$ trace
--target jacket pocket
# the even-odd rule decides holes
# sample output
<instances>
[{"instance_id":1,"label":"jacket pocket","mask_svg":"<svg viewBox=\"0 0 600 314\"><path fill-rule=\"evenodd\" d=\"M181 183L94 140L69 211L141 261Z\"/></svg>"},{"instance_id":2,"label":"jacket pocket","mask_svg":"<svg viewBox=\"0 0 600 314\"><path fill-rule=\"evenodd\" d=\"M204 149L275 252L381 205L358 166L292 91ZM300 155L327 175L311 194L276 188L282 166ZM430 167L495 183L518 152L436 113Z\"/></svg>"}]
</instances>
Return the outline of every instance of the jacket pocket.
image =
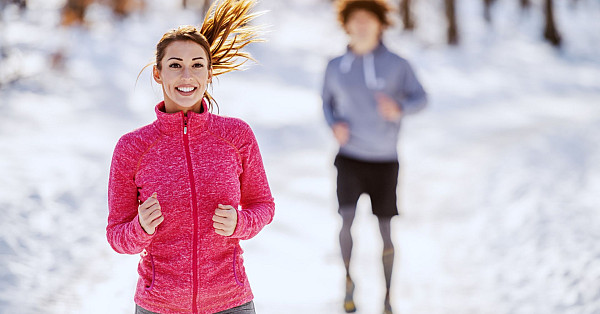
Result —
<instances>
[{"instance_id":1,"label":"jacket pocket","mask_svg":"<svg viewBox=\"0 0 600 314\"><path fill-rule=\"evenodd\" d=\"M234 247L233 258L233 266L232 264L234 278L237 285L240 286L244 286L245 281L246 281L245 277L245 273L243 265L243 260L241 256L243 252L237 245Z\"/></svg>"},{"instance_id":2,"label":"jacket pocket","mask_svg":"<svg viewBox=\"0 0 600 314\"><path fill-rule=\"evenodd\" d=\"M154 260L152 254L148 253L147 254L147 255L150 261L151 271L151 277L150 284L146 284L145 287L145 291L152 291L154 287L156 276L155 265Z\"/></svg>"}]
</instances>

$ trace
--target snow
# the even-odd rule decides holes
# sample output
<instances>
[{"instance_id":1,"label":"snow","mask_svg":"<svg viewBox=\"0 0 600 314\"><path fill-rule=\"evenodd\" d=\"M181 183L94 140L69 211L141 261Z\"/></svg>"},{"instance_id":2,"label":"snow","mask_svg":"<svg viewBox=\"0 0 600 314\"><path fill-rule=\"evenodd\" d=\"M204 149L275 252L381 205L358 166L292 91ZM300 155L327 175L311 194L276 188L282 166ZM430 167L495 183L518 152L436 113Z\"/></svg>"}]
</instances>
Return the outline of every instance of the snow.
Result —
<instances>
[{"instance_id":1,"label":"snow","mask_svg":"<svg viewBox=\"0 0 600 314\"><path fill-rule=\"evenodd\" d=\"M396 311L403 313L600 313L600 192L600 31L598 1L556 2L556 19L566 45L557 51L541 41L542 17L538 1L527 15L518 12L515 1L497 1L491 27L482 21L481 1L460 1L459 10L462 46L445 47L441 2L417 2L418 29L411 35L394 28L385 35L389 47L410 60L431 98L428 110L405 119L401 143L401 216L393 221L396 256L392 297ZM152 58L154 46L164 31L179 24L199 22L199 17L172 4L159 8L160 1L149 1L148 12L120 21L113 20L107 8L95 4L89 11L90 28L57 29L59 1L30 0L31 10L20 15L11 7L4 9L0 41L10 56L0 63L0 90L0 209L0 313L132 313L137 257L115 254L105 240L107 176L113 147L121 134L154 120L153 106L161 97L160 87L151 83L148 69L136 80L138 73ZM214 84L213 94L219 103L220 114L242 117L256 132L277 206L275 220L255 238L243 243L246 265L258 313L341 313L344 273L336 237L340 223L336 213L333 160L336 146L321 116L319 93L326 60L344 51L345 37L337 25L329 1L263 1L258 8L270 11L258 20L271 25L266 35L269 41L250 48L259 62L247 71L225 75ZM380 242L376 219L370 213L368 198L361 198L353 232L355 239L352 269L355 278L358 313L380 313L384 292ZM50 70L49 55L63 48L67 57L63 71Z\"/></svg>"}]
</instances>

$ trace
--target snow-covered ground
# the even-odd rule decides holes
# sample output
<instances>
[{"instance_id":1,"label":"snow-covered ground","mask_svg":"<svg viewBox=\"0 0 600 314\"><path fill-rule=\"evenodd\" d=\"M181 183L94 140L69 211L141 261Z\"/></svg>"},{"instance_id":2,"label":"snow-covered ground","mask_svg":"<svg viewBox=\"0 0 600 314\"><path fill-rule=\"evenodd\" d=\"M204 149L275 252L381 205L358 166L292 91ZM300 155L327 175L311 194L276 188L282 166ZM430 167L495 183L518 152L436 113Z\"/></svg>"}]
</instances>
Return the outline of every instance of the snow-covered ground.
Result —
<instances>
[{"instance_id":1,"label":"snow-covered ground","mask_svg":"<svg viewBox=\"0 0 600 314\"><path fill-rule=\"evenodd\" d=\"M539 40L542 17L537 7L527 14L518 13L516 1L499 0L495 6L493 27L482 23L480 1L471 0L458 3L463 44L455 49L444 46L441 1L416 1L419 27L413 35L392 28L385 37L389 46L412 62L431 99L428 110L406 119L399 148L402 152L401 198L403 215L393 223L397 252L394 277L393 304L399 313L600 313L600 100L600 2L581 0L572 8L569 1L557 1L557 22L565 40L565 48L556 51ZM132 313L137 257L112 252L105 239L107 177L112 149L121 134L154 120L153 105L161 99L160 87L151 83L148 69L135 84L138 73L152 58L154 46L165 30L177 25L198 23L200 18L171 4L158 8L158 0L150 1L148 13L121 21L113 21L107 9L96 5L89 11L90 29L66 30L57 28L57 1L30 0L31 10L19 17L11 8L4 10L0 41L10 54L11 62L3 61L0 75L18 74L24 78L0 87L0 313ZM275 221L254 239L244 242L246 266L259 313L340 313L343 294L343 267L339 257L337 234L340 225L335 208L333 157L336 147L321 117L319 91L326 60L344 50L345 40L327 0L263 1L259 8L271 10L259 20L271 25L267 43L250 48L260 63L247 71L222 76L213 87L222 114L241 117L252 125L260 144L277 208ZM354 228L353 268L359 313L379 313L382 307L384 289L377 221L370 213L367 199L362 199ZM68 57L63 71L50 70L49 55L62 48Z\"/></svg>"}]
</instances>

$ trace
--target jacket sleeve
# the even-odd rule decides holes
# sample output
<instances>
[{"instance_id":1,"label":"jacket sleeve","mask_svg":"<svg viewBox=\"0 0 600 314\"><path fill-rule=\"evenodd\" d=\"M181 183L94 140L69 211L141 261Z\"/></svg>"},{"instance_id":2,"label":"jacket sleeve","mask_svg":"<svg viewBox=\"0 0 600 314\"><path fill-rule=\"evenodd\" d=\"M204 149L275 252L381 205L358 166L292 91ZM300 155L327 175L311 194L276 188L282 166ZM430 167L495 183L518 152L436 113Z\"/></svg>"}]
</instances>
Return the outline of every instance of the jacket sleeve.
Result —
<instances>
[{"instance_id":1,"label":"jacket sleeve","mask_svg":"<svg viewBox=\"0 0 600 314\"><path fill-rule=\"evenodd\" d=\"M108 192L108 202L109 210L107 230L107 239L112 248L118 253L127 254L136 254L142 252L144 248L150 244L153 236L146 233L142 228L139 222L138 213L138 202L137 187L134 181L134 176L137 160L131 157L131 146L125 138L121 138L118 143L113 154L110 170Z\"/></svg>"},{"instance_id":2,"label":"jacket sleeve","mask_svg":"<svg viewBox=\"0 0 600 314\"><path fill-rule=\"evenodd\" d=\"M231 237L242 239L249 239L255 236L263 227L271 222L274 216L275 204L268 183L257 141L252 131L248 125L244 123L243 133L241 137L246 139L239 150L242 160L242 172L240 176L241 198L240 202L241 210L238 210L238 219L236 228Z\"/></svg>"},{"instance_id":3,"label":"jacket sleeve","mask_svg":"<svg viewBox=\"0 0 600 314\"><path fill-rule=\"evenodd\" d=\"M325 119L328 125L331 126L337 122L338 122L334 114L335 100L330 86L331 82L332 70L332 63L330 62L327 67L326 70L323 83L322 95L322 106Z\"/></svg>"},{"instance_id":4,"label":"jacket sleeve","mask_svg":"<svg viewBox=\"0 0 600 314\"><path fill-rule=\"evenodd\" d=\"M399 101L401 106L404 114L413 114L418 112L425 108L427 101L427 97L425 92L422 86L416 76L412 68L408 62L406 62L404 72L403 86L401 86L403 98Z\"/></svg>"}]
</instances>

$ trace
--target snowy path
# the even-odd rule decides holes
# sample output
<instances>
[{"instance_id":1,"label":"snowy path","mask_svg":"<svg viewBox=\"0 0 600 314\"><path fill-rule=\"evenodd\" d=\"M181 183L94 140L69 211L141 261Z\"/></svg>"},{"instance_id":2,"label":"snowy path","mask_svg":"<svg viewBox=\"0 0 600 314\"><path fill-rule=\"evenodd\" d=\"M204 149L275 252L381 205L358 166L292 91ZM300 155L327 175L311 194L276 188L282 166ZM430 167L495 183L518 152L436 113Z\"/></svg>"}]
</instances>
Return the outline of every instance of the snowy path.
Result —
<instances>
[{"instance_id":1,"label":"snowy path","mask_svg":"<svg viewBox=\"0 0 600 314\"><path fill-rule=\"evenodd\" d=\"M407 35L404 42L390 44L412 61L433 100L426 112L406 119L402 137L402 216L394 221L397 253L393 294L397 311L404 313L600 313L600 192L600 59L555 53L540 44L521 37L469 43L462 49L429 48ZM146 71L134 88L135 77L152 50L156 37L173 24L165 22L147 25L133 18L120 25L101 24L94 31L64 35L82 42L84 49L74 49L65 73L35 71L48 65L43 54L53 50L44 13L34 12L28 23L16 24L39 33L39 42L25 67L35 76L0 90L0 173L0 207L5 215L0 221L0 313L131 313L137 256L116 255L105 241L107 172L113 147L120 134L151 121L159 89L149 87ZM333 158L335 146L322 120L318 94L321 75L327 58L339 52L319 34L335 34L337 47L343 47L343 40L328 12L314 9L318 2L269 2L274 31L269 43L253 50L262 65L223 78L214 88L223 114L242 117L252 125L259 141L277 205L276 218L257 238L244 242L246 264L259 313L339 313L344 276L337 245L338 218L335 212ZM359 313L379 313L384 290L377 225L363 198L354 229L355 243L353 267ZM18 38L17 26L6 36L26 51L36 40ZM188 23L193 17L172 9L173 23ZM536 58L527 58L512 51L528 52Z\"/></svg>"}]
</instances>

